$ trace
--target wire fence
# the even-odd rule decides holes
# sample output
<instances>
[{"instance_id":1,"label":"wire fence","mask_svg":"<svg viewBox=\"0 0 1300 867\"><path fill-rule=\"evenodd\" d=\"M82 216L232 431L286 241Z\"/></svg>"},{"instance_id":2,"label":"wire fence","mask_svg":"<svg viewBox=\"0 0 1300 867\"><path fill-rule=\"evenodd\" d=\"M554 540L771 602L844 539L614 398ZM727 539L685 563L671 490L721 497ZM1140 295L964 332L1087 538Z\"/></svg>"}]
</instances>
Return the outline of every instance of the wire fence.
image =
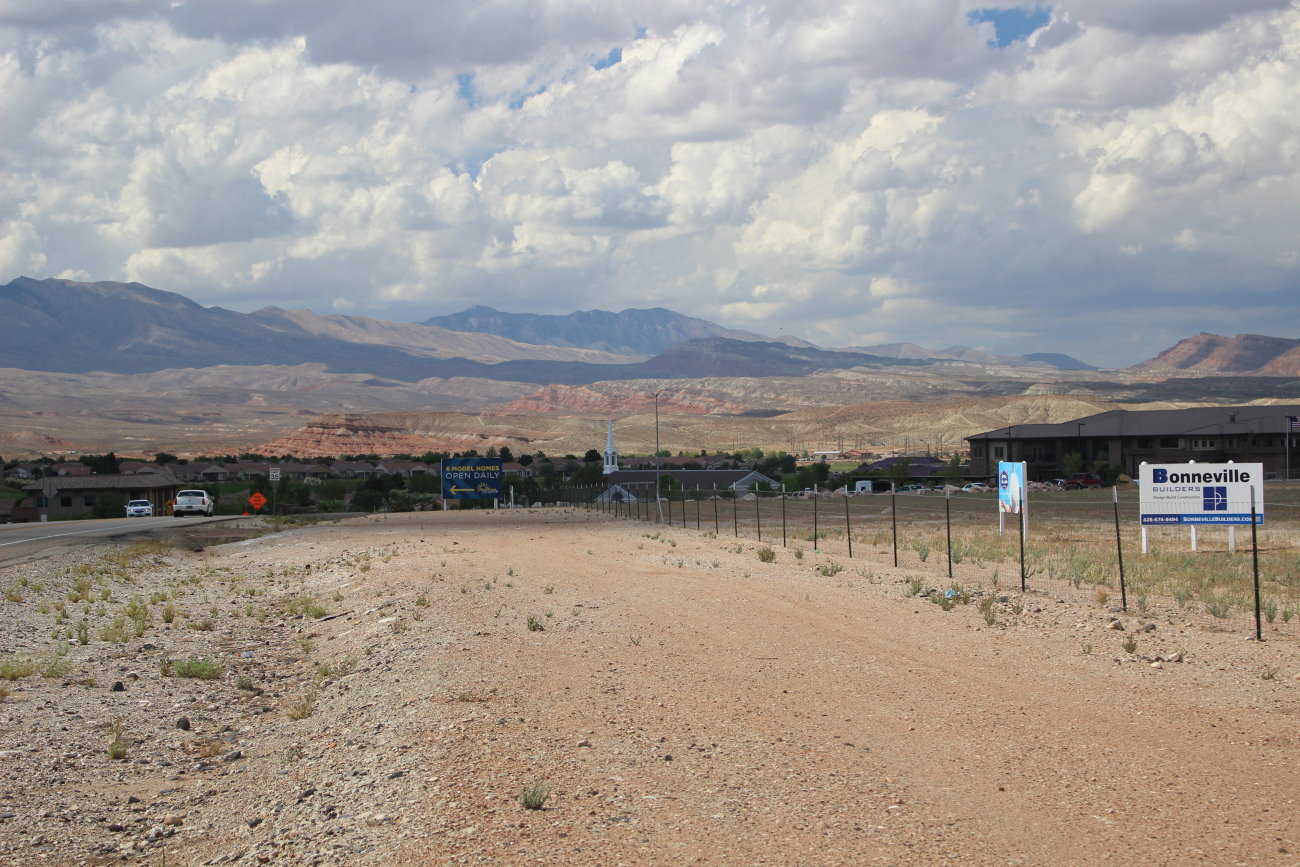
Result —
<instances>
[{"instance_id":1,"label":"wire fence","mask_svg":"<svg viewBox=\"0 0 1300 867\"><path fill-rule=\"evenodd\" d=\"M1257 637L1263 623L1287 622L1300 613L1300 487L1267 488L1259 524L1142 526L1137 489L1046 492L1030 492L1022 540L1019 515L1007 515L1000 528L997 493L804 494L674 489L656 500L652 484L624 493L601 487L558 489L556 500L606 513L613 518L653 523L759 542L773 549L794 548L822 555L905 567L949 581L1042 589L1057 581L1093 588L1099 600L1114 592L1121 609L1146 609L1151 597L1169 597L1181 607L1200 603L1213 616L1227 618L1232 611L1252 613ZM1228 504L1230 510L1249 514L1250 504Z\"/></svg>"}]
</instances>

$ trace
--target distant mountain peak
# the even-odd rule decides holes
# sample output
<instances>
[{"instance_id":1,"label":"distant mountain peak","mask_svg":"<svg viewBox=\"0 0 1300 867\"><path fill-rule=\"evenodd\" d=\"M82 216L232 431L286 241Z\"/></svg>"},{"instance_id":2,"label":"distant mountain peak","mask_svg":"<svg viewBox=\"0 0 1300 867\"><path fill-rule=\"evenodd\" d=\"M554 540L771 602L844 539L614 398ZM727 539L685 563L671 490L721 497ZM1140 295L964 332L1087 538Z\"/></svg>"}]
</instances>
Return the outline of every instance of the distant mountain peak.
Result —
<instances>
[{"instance_id":1,"label":"distant mountain peak","mask_svg":"<svg viewBox=\"0 0 1300 867\"><path fill-rule=\"evenodd\" d=\"M598 309L579 311L565 315L503 312L484 305L476 305L458 313L428 318L423 324L445 328L454 331L491 334L530 344L545 343L560 346L580 347L624 354L648 356L656 355L687 341L717 337L749 342L772 342L773 338L725 327L703 319L683 315L664 308L627 308L617 313ZM787 345L811 347L807 342L794 339L779 340Z\"/></svg>"},{"instance_id":2,"label":"distant mountain peak","mask_svg":"<svg viewBox=\"0 0 1300 867\"><path fill-rule=\"evenodd\" d=\"M1144 376L1203 376L1236 375L1291 377L1300 376L1300 340L1252 334L1239 334L1232 338L1207 332L1201 332L1195 336L1183 339L1154 358L1130 367L1129 372Z\"/></svg>"}]
</instances>

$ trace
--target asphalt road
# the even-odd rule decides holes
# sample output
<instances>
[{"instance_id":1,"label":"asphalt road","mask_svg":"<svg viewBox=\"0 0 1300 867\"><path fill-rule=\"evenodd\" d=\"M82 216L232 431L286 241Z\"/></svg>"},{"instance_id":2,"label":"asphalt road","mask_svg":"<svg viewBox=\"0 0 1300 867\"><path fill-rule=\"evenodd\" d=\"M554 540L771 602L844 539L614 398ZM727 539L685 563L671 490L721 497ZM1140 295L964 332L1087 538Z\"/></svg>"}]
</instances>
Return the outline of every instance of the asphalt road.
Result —
<instances>
[{"instance_id":1,"label":"asphalt road","mask_svg":"<svg viewBox=\"0 0 1300 867\"><path fill-rule=\"evenodd\" d=\"M39 522L0 525L0 567L39 559L83 545L95 543L107 539L137 535L146 535L159 530L173 531L183 527L233 520L243 516L218 516L213 518L191 517L119 518L77 521Z\"/></svg>"}]
</instances>

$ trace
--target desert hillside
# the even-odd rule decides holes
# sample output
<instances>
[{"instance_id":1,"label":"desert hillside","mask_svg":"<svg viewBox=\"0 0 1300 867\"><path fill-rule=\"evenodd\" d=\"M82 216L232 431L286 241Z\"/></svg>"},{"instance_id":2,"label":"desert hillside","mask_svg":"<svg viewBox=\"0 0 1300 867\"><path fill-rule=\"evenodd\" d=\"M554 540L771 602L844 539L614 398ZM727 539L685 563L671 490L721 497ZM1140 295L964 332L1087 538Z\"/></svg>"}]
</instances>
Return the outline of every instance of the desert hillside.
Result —
<instances>
[{"instance_id":1,"label":"desert hillside","mask_svg":"<svg viewBox=\"0 0 1300 867\"><path fill-rule=\"evenodd\" d=\"M1174 376L1245 375L1283 377L1300 377L1300 340L1249 334L1241 334L1231 338L1205 332L1182 340L1174 346L1159 353L1155 358L1129 368L1129 372L1144 377Z\"/></svg>"},{"instance_id":2,"label":"desert hillside","mask_svg":"<svg viewBox=\"0 0 1300 867\"><path fill-rule=\"evenodd\" d=\"M661 446L674 452L727 451L756 446L766 451L812 450L829 447L929 448L944 452L961 443L962 437L1010 424L1061 421L1113 408L1113 404L1101 400L1063 396L1028 396L1008 398L868 402L832 408L802 410L769 417L713 415L661 405L659 432ZM542 451L554 455L604 448L607 420L601 415L554 416L405 412L333 414L314 419L296 432L259 445L257 451L271 454L290 453L302 456L477 449L506 446L516 453ZM655 440L654 414L638 407L636 412L615 419L616 445L625 454L652 454Z\"/></svg>"}]
</instances>

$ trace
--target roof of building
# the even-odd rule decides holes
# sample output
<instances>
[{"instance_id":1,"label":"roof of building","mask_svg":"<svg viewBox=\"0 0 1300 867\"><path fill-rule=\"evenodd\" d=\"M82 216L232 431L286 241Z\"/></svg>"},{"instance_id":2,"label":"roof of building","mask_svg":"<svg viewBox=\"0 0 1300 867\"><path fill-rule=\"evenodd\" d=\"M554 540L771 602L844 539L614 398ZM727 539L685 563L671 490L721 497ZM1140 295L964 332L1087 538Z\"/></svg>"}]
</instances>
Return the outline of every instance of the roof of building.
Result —
<instances>
[{"instance_id":1,"label":"roof of building","mask_svg":"<svg viewBox=\"0 0 1300 867\"><path fill-rule=\"evenodd\" d=\"M663 468L661 475L674 477L687 488L710 489L726 489L753 475L759 481L776 484L775 480L754 470L683 470L672 468ZM605 482L611 484L653 484L656 476L655 470L619 470L604 477Z\"/></svg>"},{"instance_id":2,"label":"roof of building","mask_svg":"<svg viewBox=\"0 0 1300 867\"><path fill-rule=\"evenodd\" d=\"M1215 435L1280 434L1288 431L1290 417L1300 417L1300 404L1279 404L1188 408L1175 410L1113 410L1060 423L1013 425L966 437L967 441L980 440L1034 439L1050 438L1147 437L1185 435Z\"/></svg>"},{"instance_id":3,"label":"roof of building","mask_svg":"<svg viewBox=\"0 0 1300 867\"><path fill-rule=\"evenodd\" d=\"M23 490L35 491L58 490L90 490L155 488L180 486L180 480L168 472L159 472L80 476L49 476L24 484Z\"/></svg>"}]
</instances>

